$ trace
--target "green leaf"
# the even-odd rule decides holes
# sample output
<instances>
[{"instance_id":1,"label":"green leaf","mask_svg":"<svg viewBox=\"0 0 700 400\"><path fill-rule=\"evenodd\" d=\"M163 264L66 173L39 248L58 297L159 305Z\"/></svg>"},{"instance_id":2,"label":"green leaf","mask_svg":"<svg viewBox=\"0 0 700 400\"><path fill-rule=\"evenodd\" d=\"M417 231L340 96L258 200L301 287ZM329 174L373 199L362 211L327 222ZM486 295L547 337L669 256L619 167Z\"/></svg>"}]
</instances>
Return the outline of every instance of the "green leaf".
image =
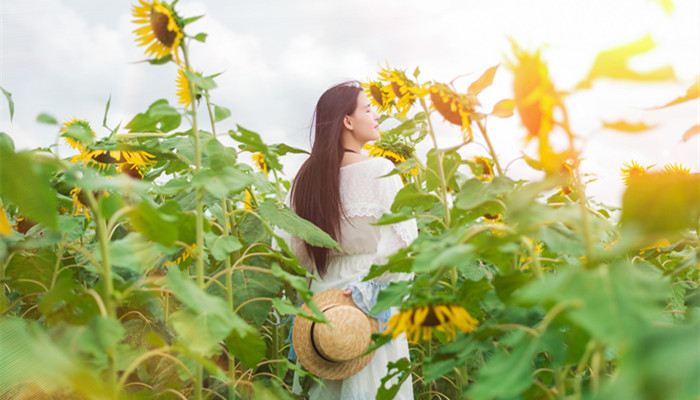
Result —
<instances>
[{"instance_id":1,"label":"green leaf","mask_svg":"<svg viewBox=\"0 0 700 400\"><path fill-rule=\"evenodd\" d=\"M253 182L253 177L243 172L236 168L226 166L219 170L201 170L192 175L192 183L195 187L199 187L203 188L217 198L224 198L237 193L243 190Z\"/></svg>"},{"instance_id":2,"label":"green leaf","mask_svg":"<svg viewBox=\"0 0 700 400\"><path fill-rule=\"evenodd\" d=\"M196 35L195 34L194 39L201 42L205 42L206 39L208 35L205 33L200 33Z\"/></svg>"},{"instance_id":3,"label":"green leaf","mask_svg":"<svg viewBox=\"0 0 700 400\"><path fill-rule=\"evenodd\" d=\"M225 342L228 350L236 359L241 361L246 366L249 368L255 369L258 363L262 360L265 355L266 347L265 341L262 335L254 334L249 334L242 336L236 331L234 330Z\"/></svg>"},{"instance_id":4,"label":"green leaf","mask_svg":"<svg viewBox=\"0 0 700 400\"><path fill-rule=\"evenodd\" d=\"M234 304L239 305L247 303L238 309L238 314L247 321L257 327L262 326L266 319L272 305L270 301L258 299L277 298L282 285L281 279L271 274L259 271L249 270L237 270L231 275L234 289L233 298Z\"/></svg>"},{"instance_id":5,"label":"green leaf","mask_svg":"<svg viewBox=\"0 0 700 400\"><path fill-rule=\"evenodd\" d=\"M257 335L257 331L249 325L240 317L234 313L223 299L209 294L200 289L194 282L182 276L180 270L171 270L166 277L166 287L171 290L174 295L188 307L182 309L171 315L170 321L189 349L200 355L211 355L214 348L218 343L228 336L231 331L235 329L242 338L250 334Z\"/></svg>"},{"instance_id":6,"label":"green leaf","mask_svg":"<svg viewBox=\"0 0 700 400\"><path fill-rule=\"evenodd\" d=\"M92 132L90 128L82 125L83 124L76 124L74 123L67 127L65 130L60 136L66 138L70 138L84 144L89 144L94 141L94 137Z\"/></svg>"},{"instance_id":7,"label":"green leaf","mask_svg":"<svg viewBox=\"0 0 700 400\"><path fill-rule=\"evenodd\" d=\"M166 249L162 246L151 242L142 235L138 233L132 232L122 239L111 241L109 245L110 260L113 265L125 268L141 274L147 272L155 267L155 262ZM101 260L100 254L96 254L96 257Z\"/></svg>"},{"instance_id":8,"label":"green leaf","mask_svg":"<svg viewBox=\"0 0 700 400\"><path fill-rule=\"evenodd\" d=\"M444 246L438 245L428 250L421 252L416 258L413 265L413 271L417 273L430 272L435 270L443 266L462 266L473 260L476 254L476 247L471 244L455 244L457 245Z\"/></svg>"},{"instance_id":9,"label":"green leaf","mask_svg":"<svg viewBox=\"0 0 700 400\"><path fill-rule=\"evenodd\" d=\"M204 15L198 15L200 16L196 16L184 19L182 22L183 26L185 26L204 17Z\"/></svg>"},{"instance_id":10,"label":"green leaf","mask_svg":"<svg viewBox=\"0 0 700 400\"><path fill-rule=\"evenodd\" d=\"M216 88L217 86L212 77L203 77L196 73L189 71L185 71L186 78L196 86L196 87L206 91Z\"/></svg>"},{"instance_id":11,"label":"green leaf","mask_svg":"<svg viewBox=\"0 0 700 400\"><path fill-rule=\"evenodd\" d=\"M57 212L58 202L56 194L49 184L52 173L48 165L40 164L32 152L15 153L8 148L3 146L0 151L0 196L15 204L22 214L35 221L55 229L57 225Z\"/></svg>"},{"instance_id":12,"label":"green leaf","mask_svg":"<svg viewBox=\"0 0 700 400\"><path fill-rule=\"evenodd\" d=\"M689 175L681 173L650 173L642 176L636 176L630 179L628 187L623 196L621 222L629 233L661 235L666 234L676 236L678 232L688 228L697 228L700 215L700 174Z\"/></svg>"},{"instance_id":13,"label":"green leaf","mask_svg":"<svg viewBox=\"0 0 700 400\"><path fill-rule=\"evenodd\" d=\"M150 59L148 60L149 64L154 65L161 65L171 61L172 59L172 54L168 54L160 58L154 59Z\"/></svg>"},{"instance_id":14,"label":"green leaf","mask_svg":"<svg viewBox=\"0 0 700 400\"><path fill-rule=\"evenodd\" d=\"M242 248L242 245L235 236L220 236L211 232L205 233L205 238L207 247L214 259L221 261L228 257L233 252Z\"/></svg>"},{"instance_id":15,"label":"green leaf","mask_svg":"<svg viewBox=\"0 0 700 400\"><path fill-rule=\"evenodd\" d=\"M110 107L111 101L111 93L106 104L105 109L103 120L103 126L107 127L107 120L108 112Z\"/></svg>"},{"instance_id":16,"label":"green leaf","mask_svg":"<svg viewBox=\"0 0 700 400\"><path fill-rule=\"evenodd\" d=\"M235 326L233 321L227 319L219 314L212 314L204 312L199 312L189 308L184 308L170 315L169 321L186 346L195 353L202 356L208 356L212 355L217 344L226 338Z\"/></svg>"},{"instance_id":17,"label":"green leaf","mask_svg":"<svg viewBox=\"0 0 700 400\"><path fill-rule=\"evenodd\" d=\"M0 148L4 148L9 151L13 152L15 151L15 147L14 143L12 139L9 135L4 132L0 132Z\"/></svg>"},{"instance_id":18,"label":"green leaf","mask_svg":"<svg viewBox=\"0 0 700 400\"><path fill-rule=\"evenodd\" d=\"M216 105L214 105L214 114L215 122L219 122L231 116L231 112L228 108Z\"/></svg>"},{"instance_id":19,"label":"green leaf","mask_svg":"<svg viewBox=\"0 0 700 400\"><path fill-rule=\"evenodd\" d=\"M229 131L229 135L235 140L241 143L240 149L254 153L259 152L263 154L267 165L271 169L282 170L282 166L279 162L277 154L273 151L271 146L267 146L262 140L259 134L255 132L247 130L239 125L237 125L237 131Z\"/></svg>"},{"instance_id":20,"label":"green leaf","mask_svg":"<svg viewBox=\"0 0 700 400\"><path fill-rule=\"evenodd\" d=\"M454 190L458 188L457 182L455 178L455 173L462 162L460 155L457 153L457 149L445 152L441 152L442 156L442 162L444 177L448 187ZM432 148L427 155L427 159L426 190L429 192L434 190L440 186L441 182L437 160L437 156L435 151Z\"/></svg>"},{"instance_id":21,"label":"green leaf","mask_svg":"<svg viewBox=\"0 0 700 400\"><path fill-rule=\"evenodd\" d=\"M300 217L287 207L279 209L272 200L267 200L260 205L260 214L265 218L282 229L314 246L330 248L336 249L342 251L339 245L325 232L310 222Z\"/></svg>"},{"instance_id":22,"label":"green leaf","mask_svg":"<svg viewBox=\"0 0 700 400\"><path fill-rule=\"evenodd\" d=\"M666 298L671 295L668 283L647 271L633 266L626 261L613 265L602 265L595 269L587 269L573 266L556 275L549 275L543 280L534 280L521 291L517 301L527 304L536 303L548 307L564 302L570 305L567 314L570 319L581 326L593 337L608 343L618 343L634 338L650 326L654 320L663 310Z\"/></svg>"},{"instance_id":23,"label":"green leaf","mask_svg":"<svg viewBox=\"0 0 700 400\"><path fill-rule=\"evenodd\" d=\"M458 208L468 210L476 207L488 201L495 199L500 195L512 191L515 185L513 181L505 177L496 177L490 182L484 182L474 178L467 181L462 184L454 204Z\"/></svg>"},{"instance_id":24,"label":"green leaf","mask_svg":"<svg viewBox=\"0 0 700 400\"><path fill-rule=\"evenodd\" d=\"M143 201L133 208L128 213L133 229L141 233L147 238L167 246L171 246L178 238L178 233L177 217L164 213L150 205L147 201Z\"/></svg>"},{"instance_id":25,"label":"green leaf","mask_svg":"<svg viewBox=\"0 0 700 400\"><path fill-rule=\"evenodd\" d=\"M438 201L438 199L431 195L425 193L416 188L415 185L406 185L398 192L391 207L392 213L397 213L401 210L408 208L409 209L430 209L431 205Z\"/></svg>"},{"instance_id":26,"label":"green leaf","mask_svg":"<svg viewBox=\"0 0 700 400\"><path fill-rule=\"evenodd\" d=\"M569 255L577 258L581 256L585 253L583 240L580 235L571 230L563 224L559 223L552 223L541 228L537 234L537 238L545 243L548 249L556 253Z\"/></svg>"},{"instance_id":27,"label":"green leaf","mask_svg":"<svg viewBox=\"0 0 700 400\"><path fill-rule=\"evenodd\" d=\"M41 113L37 118L37 122L39 122L49 124L58 124L57 120L52 116L48 114L44 113Z\"/></svg>"},{"instance_id":28,"label":"green leaf","mask_svg":"<svg viewBox=\"0 0 700 400\"><path fill-rule=\"evenodd\" d=\"M406 358L402 358L395 362L389 362L387 366L387 375L381 379L381 384L377 391L376 400L392 400L398 392L401 386L406 379L411 377L410 368L411 364ZM387 388L386 386L388 382L394 380L391 387Z\"/></svg>"},{"instance_id":29,"label":"green leaf","mask_svg":"<svg viewBox=\"0 0 700 400\"><path fill-rule=\"evenodd\" d=\"M10 121L12 122L13 117L14 113L14 102L12 99L12 94L4 89L5 88L0 87L0 89L6 98L8 102L10 117Z\"/></svg>"},{"instance_id":30,"label":"green leaf","mask_svg":"<svg viewBox=\"0 0 700 400\"><path fill-rule=\"evenodd\" d=\"M500 274L495 276L492 281L494 288L499 299L506 304L511 304L511 300L515 291L521 288L532 279L532 275L527 273L519 272L514 272L509 274L503 275Z\"/></svg>"},{"instance_id":31,"label":"green leaf","mask_svg":"<svg viewBox=\"0 0 700 400\"><path fill-rule=\"evenodd\" d=\"M45 292L50 288L53 275L57 260L57 256L54 250L48 246L37 250L36 252L21 252L16 254L10 259L5 271L5 276L10 279L8 283L10 287L18 291L23 295Z\"/></svg>"},{"instance_id":32,"label":"green leaf","mask_svg":"<svg viewBox=\"0 0 700 400\"><path fill-rule=\"evenodd\" d=\"M102 355L115 346L123 339L125 332L124 327L114 318L99 316L94 316L80 336L78 343L79 348L83 351L87 352L96 356Z\"/></svg>"},{"instance_id":33,"label":"green leaf","mask_svg":"<svg viewBox=\"0 0 700 400\"><path fill-rule=\"evenodd\" d=\"M213 169L219 171L225 167L233 167L236 165L237 153L233 148L223 146L218 140L214 139L208 141L205 147L205 153L208 165Z\"/></svg>"},{"instance_id":34,"label":"green leaf","mask_svg":"<svg viewBox=\"0 0 700 400\"><path fill-rule=\"evenodd\" d=\"M385 310L391 307L397 307L401 305L405 296L409 293L409 289L412 283L408 281L401 281L399 282L393 282L386 288L379 292L376 303L370 311L371 315Z\"/></svg>"},{"instance_id":35,"label":"green leaf","mask_svg":"<svg viewBox=\"0 0 700 400\"><path fill-rule=\"evenodd\" d=\"M507 341L513 343L508 352L500 351L492 358L487 361L486 366L478 370L476 383L469 386L467 393L470 399L477 400L514 398L523 393L531 384L534 378L532 359L537 350L538 338L521 331L509 335Z\"/></svg>"},{"instance_id":36,"label":"green leaf","mask_svg":"<svg viewBox=\"0 0 700 400\"><path fill-rule=\"evenodd\" d=\"M688 400L697 399L700 389L700 384L697 378L700 373L700 349L698 341L699 324L673 326L651 326L640 332L639 339L629 342L627 349L616 362L617 366L615 379L607 380L597 396L590 396L591 400L619 399L663 399Z\"/></svg>"},{"instance_id":37,"label":"green leaf","mask_svg":"<svg viewBox=\"0 0 700 400\"><path fill-rule=\"evenodd\" d=\"M181 122L181 115L172 107L168 103L166 99L160 99L150 105L148 110L144 113L137 114L125 127L132 132L168 132L180 126Z\"/></svg>"}]
</instances>

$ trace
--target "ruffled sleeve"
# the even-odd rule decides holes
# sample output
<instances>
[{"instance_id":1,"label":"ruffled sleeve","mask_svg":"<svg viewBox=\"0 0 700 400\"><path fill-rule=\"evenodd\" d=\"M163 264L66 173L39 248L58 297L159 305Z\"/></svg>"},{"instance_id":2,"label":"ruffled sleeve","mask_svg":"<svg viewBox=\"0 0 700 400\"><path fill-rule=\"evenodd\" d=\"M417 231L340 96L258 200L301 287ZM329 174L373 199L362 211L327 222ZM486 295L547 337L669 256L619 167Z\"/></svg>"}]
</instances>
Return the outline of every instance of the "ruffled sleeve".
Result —
<instances>
[{"instance_id":1,"label":"ruffled sleeve","mask_svg":"<svg viewBox=\"0 0 700 400\"><path fill-rule=\"evenodd\" d=\"M380 240L377 247L377 256L374 264L384 264L388 261L388 257L402 248L411 244L418 237L417 226L415 219L412 219L389 225L384 225L380 226ZM397 194L404 186L401 178L397 175L390 176L378 179L378 202L382 210L382 214L391 212L391 206ZM376 280L383 282L409 280L413 278L413 273L386 273ZM392 171L394 167L390 160L382 164L381 173L380 177L385 175Z\"/></svg>"}]
</instances>

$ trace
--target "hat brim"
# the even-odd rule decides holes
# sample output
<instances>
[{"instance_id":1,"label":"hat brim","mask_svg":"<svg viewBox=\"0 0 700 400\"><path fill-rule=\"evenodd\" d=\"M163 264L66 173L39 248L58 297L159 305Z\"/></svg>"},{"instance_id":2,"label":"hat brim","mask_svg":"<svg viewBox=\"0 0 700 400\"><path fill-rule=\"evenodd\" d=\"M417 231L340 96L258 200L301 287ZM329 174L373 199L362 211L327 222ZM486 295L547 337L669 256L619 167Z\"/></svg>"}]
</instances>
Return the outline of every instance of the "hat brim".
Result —
<instances>
[{"instance_id":1,"label":"hat brim","mask_svg":"<svg viewBox=\"0 0 700 400\"><path fill-rule=\"evenodd\" d=\"M298 359L304 368L318 378L330 380L341 380L356 374L366 366L372 359L374 352L351 360L335 362L324 359L314 349L310 338L313 321L297 315L293 324L292 341ZM351 296L344 296L341 289L329 289L314 295L313 300L322 311L332 305L347 305L356 308L362 312L355 304ZM379 331L378 321L367 315L373 334ZM304 304L301 309L310 314L310 309Z\"/></svg>"}]
</instances>

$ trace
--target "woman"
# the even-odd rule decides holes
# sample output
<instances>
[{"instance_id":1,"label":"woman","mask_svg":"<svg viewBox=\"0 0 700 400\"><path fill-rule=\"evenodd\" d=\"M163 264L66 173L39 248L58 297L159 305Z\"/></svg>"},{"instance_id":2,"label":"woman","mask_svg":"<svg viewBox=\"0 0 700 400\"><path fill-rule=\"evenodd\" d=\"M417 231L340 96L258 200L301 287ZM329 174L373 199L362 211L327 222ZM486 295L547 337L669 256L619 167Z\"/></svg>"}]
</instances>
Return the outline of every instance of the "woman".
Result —
<instances>
[{"instance_id":1,"label":"woman","mask_svg":"<svg viewBox=\"0 0 700 400\"><path fill-rule=\"evenodd\" d=\"M303 266L317 277L311 283L311 291L315 293L334 288L346 289L344 294L352 296L357 305L367 311L375 304L377 293L391 281L411 279L411 274L386 274L372 281L362 282L363 277L368 273L372 264L384 264L388 256L412 242L417 235L415 219L383 227L371 225L388 212L396 194L404 186L398 175L383 177L394 169L392 162L383 158L370 158L360 153L365 143L379 138L378 116L373 110L359 83L352 80L332 87L319 98L314 115L315 129L311 155L295 177L287 204L300 216L312 222L340 243L343 252L312 246L279 230L276 232L288 241ZM357 374L340 381L324 381L324 387L315 384L309 391L310 399L374 399L382 378L387 375L387 363L409 357L408 344L403 336L376 350L371 362ZM401 387L395 399L414 399L410 376Z\"/></svg>"}]
</instances>

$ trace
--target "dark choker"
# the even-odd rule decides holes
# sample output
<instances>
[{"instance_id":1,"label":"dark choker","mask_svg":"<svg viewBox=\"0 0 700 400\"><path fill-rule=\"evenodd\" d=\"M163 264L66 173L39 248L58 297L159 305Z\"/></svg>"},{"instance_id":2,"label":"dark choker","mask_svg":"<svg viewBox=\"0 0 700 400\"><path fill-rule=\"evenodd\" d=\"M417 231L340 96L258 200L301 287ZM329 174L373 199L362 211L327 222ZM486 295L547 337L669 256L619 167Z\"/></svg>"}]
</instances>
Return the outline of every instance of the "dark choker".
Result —
<instances>
[{"instance_id":1,"label":"dark choker","mask_svg":"<svg viewBox=\"0 0 700 400\"><path fill-rule=\"evenodd\" d=\"M359 154L359 153L353 150L348 149L344 149L345 152L350 152L354 153Z\"/></svg>"}]
</instances>

